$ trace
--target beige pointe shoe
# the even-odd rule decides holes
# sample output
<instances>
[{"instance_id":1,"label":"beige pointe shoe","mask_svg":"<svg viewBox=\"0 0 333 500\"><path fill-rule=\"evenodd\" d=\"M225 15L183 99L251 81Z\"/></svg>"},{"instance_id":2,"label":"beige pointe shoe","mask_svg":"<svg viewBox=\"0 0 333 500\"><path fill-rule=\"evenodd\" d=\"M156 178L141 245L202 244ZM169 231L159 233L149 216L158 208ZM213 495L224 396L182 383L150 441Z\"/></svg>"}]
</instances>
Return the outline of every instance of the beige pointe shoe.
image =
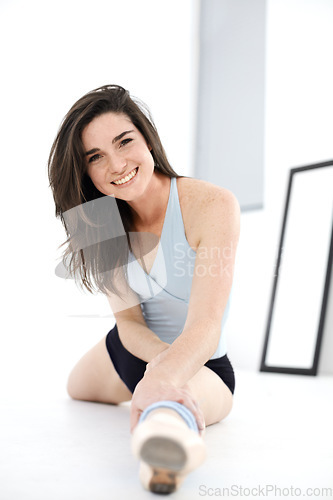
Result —
<instances>
[{"instance_id":1,"label":"beige pointe shoe","mask_svg":"<svg viewBox=\"0 0 333 500\"><path fill-rule=\"evenodd\" d=\"M132 450L134 455L141 460L139 477L143 486L152 492L164 494L173 492L181 485L187 474L200 465L206 457L206 447L202 438L198 433L190 429L184 421L168 412L161 409L151 412L143 422L138 424L132 434Z\"/></svg>"}]
</instances>

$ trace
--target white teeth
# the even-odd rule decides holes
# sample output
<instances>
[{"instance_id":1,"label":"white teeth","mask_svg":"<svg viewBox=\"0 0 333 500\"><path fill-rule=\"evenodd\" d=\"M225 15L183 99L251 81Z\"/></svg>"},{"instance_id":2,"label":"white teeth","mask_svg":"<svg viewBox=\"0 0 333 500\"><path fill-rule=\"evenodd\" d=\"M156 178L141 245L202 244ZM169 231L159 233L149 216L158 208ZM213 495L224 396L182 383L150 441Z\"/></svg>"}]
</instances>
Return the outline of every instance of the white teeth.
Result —
<instances>
[{"instance_id":1,"label":"white teeth","mask_svg":"<svg viewBox=\"0 0 333 500\"><path fill-rule=\"evenodd\" d=\"M135 168L132 172L122 179L117 181L114 181L115 184L122 184L129 181L132 178L136 175L137 171Z\"/></svg>"}]
</instances>

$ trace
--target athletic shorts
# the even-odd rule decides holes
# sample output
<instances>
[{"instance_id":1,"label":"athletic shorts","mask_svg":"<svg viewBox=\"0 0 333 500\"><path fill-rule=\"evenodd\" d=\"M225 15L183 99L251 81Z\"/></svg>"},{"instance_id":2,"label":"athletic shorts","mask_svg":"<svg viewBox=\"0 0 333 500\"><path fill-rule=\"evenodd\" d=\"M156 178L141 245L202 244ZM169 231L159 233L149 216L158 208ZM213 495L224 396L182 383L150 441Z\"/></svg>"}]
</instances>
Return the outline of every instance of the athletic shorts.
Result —
<instances>
[{"instance_id":1,"label":"athletic shorts","mask_svg":"<svg viewBox=\"0 0 333 500\"><path fill-rule=\"evenodd\" d=\"M115 325L113 329L106 335L106 347L112 362L117 372L121 379L132 393L133 393L138 382L143 378L147 364L146 362L130 353L123 345L120 340L117 325ZM206 366L217 374L227 386L233 394L235 387L235 380L234 371L227 355L225 355L216 359L211 359L204 365Z\"/></svg>"}]
</instances>

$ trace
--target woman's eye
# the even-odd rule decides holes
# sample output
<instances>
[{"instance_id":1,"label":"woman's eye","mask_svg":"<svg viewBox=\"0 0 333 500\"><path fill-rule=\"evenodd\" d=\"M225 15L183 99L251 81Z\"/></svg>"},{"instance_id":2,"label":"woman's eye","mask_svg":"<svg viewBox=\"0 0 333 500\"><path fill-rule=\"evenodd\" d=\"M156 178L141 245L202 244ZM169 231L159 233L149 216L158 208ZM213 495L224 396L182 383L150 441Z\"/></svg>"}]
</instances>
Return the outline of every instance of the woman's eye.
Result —
<instances>
[{"instance_id":1,"label":"woman's eye","mask_svg":"<svg viewBox=\"0 0 333 500\"><path fill-rule=\"evenodd\" d=\"M127 139L123 139L120 143L120 146L124 146L133 140L134 139L129 138L125 138Z\"/></svg>"},{"instance_id":2,"label":"woman's eye","mask_svg":"<svg viewBox=\"0 0 333 500\"><path fill-rule=\"evenodd\" d=\"M90 156L89 163L92 162L97 161L95 160L99 159L100 155L98 154L93 155L91 158Z\"/></svg>"}]
</instances>

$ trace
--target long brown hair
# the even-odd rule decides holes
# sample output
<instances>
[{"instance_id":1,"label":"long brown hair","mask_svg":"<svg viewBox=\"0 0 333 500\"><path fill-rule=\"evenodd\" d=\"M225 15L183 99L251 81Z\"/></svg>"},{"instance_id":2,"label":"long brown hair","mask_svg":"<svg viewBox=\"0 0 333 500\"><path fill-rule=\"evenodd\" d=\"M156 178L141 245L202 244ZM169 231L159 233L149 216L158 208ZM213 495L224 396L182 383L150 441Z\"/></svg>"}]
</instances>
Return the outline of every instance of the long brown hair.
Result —
<instances>
[{"instance_id":1,"label":"long brown hair","mask_svg":"<svg viewBox=\"0 0 333 500\"><path fill-rule=\"evenodd\" d=\"M106 196L95 187L87 173L84 148L81 137L84 128L95 118L107 112L121 113L126 115L143 136L147 144L151 146L151 151L156 169L168 177L181 177L173 169L169 163L151 115L146 105L137 99L130 96L129 92L119 85L105 85L87 93L74 104L66 115L51 148L48 163L48 175L55 203L55 215L61 219L68 238L61 246L68 245L63 254L63 262L67 262L67 270L70 276L74 278L77 284L91 292L98 291L105 293L109 290L115 293L120 293L113 280L115 268L123 269L127 280L126 265L131 244L129 234L132 228L132 212L127 202L116 198L117 207L120 215L125 237L112 238L112 243L102 235L96 243L96 228L103 225L100 220L93 220L83 208L92 206L90 202ZM84 249L78 243L84 232L86 241L95 241ZM89 238L90 231L94 231L94 236ZM76 211L70 210L78 206Z\"/></svg>"}]
</instances>

